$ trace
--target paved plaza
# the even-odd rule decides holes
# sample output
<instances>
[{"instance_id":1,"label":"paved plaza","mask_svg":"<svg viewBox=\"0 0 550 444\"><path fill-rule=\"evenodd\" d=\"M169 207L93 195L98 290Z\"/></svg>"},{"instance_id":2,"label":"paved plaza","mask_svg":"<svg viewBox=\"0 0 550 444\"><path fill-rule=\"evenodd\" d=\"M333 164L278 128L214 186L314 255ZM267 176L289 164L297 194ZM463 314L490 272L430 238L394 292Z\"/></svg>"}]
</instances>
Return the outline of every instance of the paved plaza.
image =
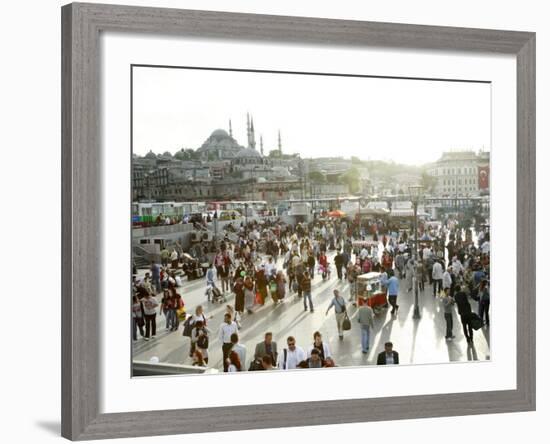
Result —
<instances>
[{"instance_id":1,"label":"paved plaza","mask_svg":"<svg viewBox=\"0 0 550 444\"><path fill-rule=\"evenodd\" d=\"M280 351L286 346L286 338L291 335L295 337L298 345L306 349L313 343L313 332L320 331L324 341L328 343L337 366L375 365L378 352L382 352L385 341L393 342L395 350L399 352L400 364L427 364L490 359L490 330L486 326L474 332L474 344L468 345L462 331L462 326L456 310L453 314L453 333L456 337L451 341L445 341L445 323L441 299L433 297L433 288L427 284L424 291L419 292L421 319L413 319L414 291L407 292L405 280L401 280L397 316L392 316L389 310L384 310L375 319L375 327L371 334L369 354L363 354L360 345L360 327L356 318L356 308L349 304L348 311L353 328L345 333L344 341L339 340L333 309L325 317L325 313L333 294L333 289L338 288L347 301L350 290L347 281L338 281L334 267L333 271L330 279L324 281L317 272L311 286L315 312L304 311L303 300L292 292L288 293L282 303L275 305L269 297L264 306L257 306L253 314L243 314L239 333L240 343L246 346L247 356L245 366L247 370L253 356L255 345L263 340L265 332L271 331ZM190 338L182 336L182 322L177 333L165 329L165 316L157 315L157 337L147 342L138 336L138 340L133 343L133 359L140 361L147 361L156 356L161 363L182 364L192 364L189 356ZM213 317L208 322L208 327L211 331L209 350L209 367L222 369L222 347L218 337L219 328L222 322L226 304L208 302L205 294L206 282L204 278L189 282L185 281L177 291L182 295L188 314L192 314L197 305L203 305L206 315ZM234 305L234 295L228 295L227 304ZM473 311L477 312L477 302L470 300ZM282 259L278 259L277 267L282 270ZM332 264L333 251L328 256ZM140 270L140 277L146 271ZM162 295L158 295L159 303Z\"/></svg>"}]
</instances>

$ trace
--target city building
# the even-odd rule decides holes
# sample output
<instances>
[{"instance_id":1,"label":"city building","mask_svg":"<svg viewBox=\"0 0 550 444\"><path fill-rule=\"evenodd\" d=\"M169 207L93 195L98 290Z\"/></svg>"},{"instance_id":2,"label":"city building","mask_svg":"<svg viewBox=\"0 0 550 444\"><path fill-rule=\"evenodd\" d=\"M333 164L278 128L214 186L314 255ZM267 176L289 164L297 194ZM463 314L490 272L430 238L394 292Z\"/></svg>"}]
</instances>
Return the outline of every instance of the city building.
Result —
<instances>
[{"instance_id":1,"label":"city building","mask_svg":"<svg viewBox=\"0 0 550 444\"><path fill-rule=\"evenodd\" d=\"M433 185L429 191L431 195L444 197L461 196L476 196L488 194L490 190L490 168L489 163L490 153L484 151L476 152L469 150L453 151L444 152L440 158L434 163L428 166L426 170L427 174L433 178Z\"/></svg>"}]
</instances>

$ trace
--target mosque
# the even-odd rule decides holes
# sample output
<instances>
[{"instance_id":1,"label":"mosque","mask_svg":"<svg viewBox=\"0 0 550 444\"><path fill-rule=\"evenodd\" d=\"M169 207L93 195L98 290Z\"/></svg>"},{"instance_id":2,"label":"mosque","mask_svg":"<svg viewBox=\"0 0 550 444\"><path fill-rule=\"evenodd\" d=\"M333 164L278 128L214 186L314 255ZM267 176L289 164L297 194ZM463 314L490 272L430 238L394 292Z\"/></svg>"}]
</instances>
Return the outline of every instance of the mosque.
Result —
<instances>
[{"instance_id":1,"label":"mosque","mask_svg":"<svg viewBox=\"0 0 550 444\"><path fill-rule=\"evenodd\" d=\"M196 150L200 155L201 160L205 161L209 160L228 161L231 165L231 171L238 174L242 178L262 177L267 178L271 176L275 173L285 175L289 174L287 169L282 170L278 167L273 165L273 160L264 154L263 138L260 135L260 150L256 150L256 138L253 118L247 113L247 146L245 147L239 144L233 135L231 120L229 122L229 132L223 129L216 129L201 146ZM278 151L282 155L281 135L279 130L278 137Z\"/></svg>"}]
</instances>

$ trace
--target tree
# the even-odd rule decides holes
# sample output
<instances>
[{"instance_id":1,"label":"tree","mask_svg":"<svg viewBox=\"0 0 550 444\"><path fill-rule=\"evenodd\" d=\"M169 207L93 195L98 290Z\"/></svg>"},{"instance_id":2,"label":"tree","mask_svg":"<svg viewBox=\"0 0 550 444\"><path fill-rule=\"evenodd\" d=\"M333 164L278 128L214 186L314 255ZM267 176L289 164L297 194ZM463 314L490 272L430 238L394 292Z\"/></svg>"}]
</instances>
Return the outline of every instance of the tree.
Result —
<instances>
[{"instance_id":1,"label":"tree","mask_svg":"<svg viewBox=\"0 0 550 444\"><path fill-rule=\"evenodd\" d=\"M195 150L188 148L182 148L181 150L177 152L174 156L175 159L180 160L193 160L197 158L198 154Z\"/></svg>"},{"instance_id":2,"label":"tree","mask_svg":"<svg viewBox=\"0 0 550 444\"><path fill-rule=\"evenodd\" d=\"M423 171L421 175L421 184L426 192L428 193L432 191L435 186L437 182L437 179L433 176L429 174L425 171Z\"/></svg>"},{"instance_id":3,"label":"tree","mask_svg":"<svg viewBox=\"0 0 550 444\"><path fill-rule=\"evenodd\" d=\"M317 171L313 171L309 173L309 180L315 183L324 183L326 182L326 178L325 177L321 172Z\"/></svg>"},{"instance_id":4,"label":"tree","mask_svg":"<svg viewBox=\"0 0 550 444\"><path fill-rule=\"evenodd\" d=\"M277 148L276 150L270 150L268 157L273 158L279 158L281 157L280 152Z\"/></svg>"},{"instance_id":5,"label":"tree","mask_svg":"<svg viewBox=\"0 0 550 444\"><path fill-rule=\"evenodd\" d=\"M355 193L360 191L360 173L356 167L351 167L350 169L340 176L340 182L347 184L349 189L351 193Z\"/></svg>"}]
</instances>

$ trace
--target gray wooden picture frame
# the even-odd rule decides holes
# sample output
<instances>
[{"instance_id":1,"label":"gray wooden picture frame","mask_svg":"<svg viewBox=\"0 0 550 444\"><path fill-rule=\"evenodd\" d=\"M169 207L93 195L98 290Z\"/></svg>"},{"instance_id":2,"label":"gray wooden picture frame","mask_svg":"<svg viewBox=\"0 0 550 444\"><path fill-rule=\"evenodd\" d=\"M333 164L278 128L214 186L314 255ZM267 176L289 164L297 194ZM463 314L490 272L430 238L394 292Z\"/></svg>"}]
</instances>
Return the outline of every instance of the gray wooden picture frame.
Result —
<instances>
[{"instance_id":1,"label":"gray wooden picture frame","mask_svg":"<svg viewBox=\"0 0 550 444\"><path fill-rule=\"evenodd\" d=\"M62 436L74 440L79 440L284 427L535 410L535 90L535 33L278 16L73 3L62 7ZM104 31L162 34L248 40L322 44L337 47L379 47L508 54L516 56L517 73L517 390L462 393L227 407L104 414L99 411L100 263L101 259L100 192L101 185L99 80L100 76L99 34Z\"/></svg>"}]
</instances>

